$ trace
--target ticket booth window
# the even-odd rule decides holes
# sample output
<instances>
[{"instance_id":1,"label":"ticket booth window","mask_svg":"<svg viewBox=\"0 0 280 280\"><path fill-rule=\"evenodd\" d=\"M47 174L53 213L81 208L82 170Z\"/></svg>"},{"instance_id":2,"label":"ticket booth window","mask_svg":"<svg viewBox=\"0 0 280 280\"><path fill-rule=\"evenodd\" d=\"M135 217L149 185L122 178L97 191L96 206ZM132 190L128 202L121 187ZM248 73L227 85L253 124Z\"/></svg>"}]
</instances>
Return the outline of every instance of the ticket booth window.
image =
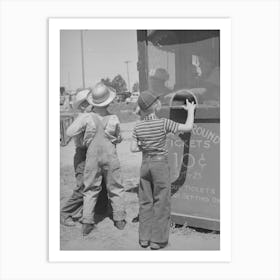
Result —
<instances>
[{"instance_id":1,"label":"ticket booth window","mask_svg":"<svg viewBox=\"0 0 280 280\"><path fill-rule=\"evenodd\" d=\"M213 30L209 31L205 30L147 30L147 66L149 71L153 69L162 68L168 72L169 77L165 85L172 91L176 91L182 89L194 89L198 97L199 103L211 106L219 106L220 100L220 60L219 37L219 31Z\"/></svg>"}]
</instances>

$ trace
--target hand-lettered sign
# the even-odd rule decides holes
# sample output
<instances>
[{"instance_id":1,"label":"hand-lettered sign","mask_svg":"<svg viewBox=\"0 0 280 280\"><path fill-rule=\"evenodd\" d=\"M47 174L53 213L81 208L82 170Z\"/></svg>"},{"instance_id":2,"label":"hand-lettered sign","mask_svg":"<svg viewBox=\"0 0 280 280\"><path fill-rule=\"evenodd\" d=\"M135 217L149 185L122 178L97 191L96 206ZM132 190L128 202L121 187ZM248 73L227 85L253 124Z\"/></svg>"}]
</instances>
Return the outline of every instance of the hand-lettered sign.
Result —
<instances>
[{"instance_id":1,"label":"hand-lettered sign","mask_svg":"<svg viewBox=\"0 0 280 280\"><path fill-rule=\"evenodd\" d=\"M169 160L172 184L172 212L178 216L187 216L192 217L192 222L195 222L194 226L198 226L203 227L203 225L218 230L220 214L220 148L219 123L195 123L192 133L175 136L170 135L168 140Z\"/></svg>"},{"instance_id":2,"label":"hand-lettered sign","mask_svg":"<svg viewBox=\"0 0 280 280\"><path fill-rule=\"evenodd\" d=\"M182 224L186 222L191 226L216 230L220 230L220 112L219 107L201 105L196 108L195 121L193 128L191 132L178 135L168 135L168 156L172 186L172 219L177 223ZM177 122L184 123L187 118L187 113L182 107L185 103L186 97L181 93L177 98L175 93L170 97L169 105L162 109L162 111L157 114L161 117L167 117Z\"/></svg>"}]
</instances>

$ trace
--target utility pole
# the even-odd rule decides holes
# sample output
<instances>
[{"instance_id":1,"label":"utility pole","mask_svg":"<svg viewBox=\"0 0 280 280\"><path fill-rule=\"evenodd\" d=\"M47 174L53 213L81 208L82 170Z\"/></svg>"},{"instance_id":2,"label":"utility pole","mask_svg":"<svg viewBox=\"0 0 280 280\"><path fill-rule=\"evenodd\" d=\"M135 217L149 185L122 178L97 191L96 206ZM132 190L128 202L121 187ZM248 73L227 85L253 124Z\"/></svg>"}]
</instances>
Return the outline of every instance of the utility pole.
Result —
<instances>
[{"instance_id":1,"label":"utility pole","mask_svg":"<svg viewBox=\"0 0 280 280\"><path fill-rule=\"evenodd\" d=\"M129 68L128 64L132 61L124 61L125 65L126 63L127 73L128 86L128 90L130 93L130 85L129 72Z\"/></svg>"},{"instance_id":2,"label":"utility pole","mask_svg":"<svg viewBox=\"0 0 280 280\"><path fill-rule=\"evenodd\" d=\"M70 91L71 89L71 85L70 76L70 72L68 72L68 87Z\"/></svg>"},{"instance_id":3,"label":"utility pole","mask_svg":"<svg viewBox=\"0 0 280 280\"><path fill-rule=\"evenodd\" d=\"M83 88L85 88L85 76L84 61L84 43L83 30L80 31L81 37L81 55L82 71L82 80Z\"/></svg>"}]
</instances>

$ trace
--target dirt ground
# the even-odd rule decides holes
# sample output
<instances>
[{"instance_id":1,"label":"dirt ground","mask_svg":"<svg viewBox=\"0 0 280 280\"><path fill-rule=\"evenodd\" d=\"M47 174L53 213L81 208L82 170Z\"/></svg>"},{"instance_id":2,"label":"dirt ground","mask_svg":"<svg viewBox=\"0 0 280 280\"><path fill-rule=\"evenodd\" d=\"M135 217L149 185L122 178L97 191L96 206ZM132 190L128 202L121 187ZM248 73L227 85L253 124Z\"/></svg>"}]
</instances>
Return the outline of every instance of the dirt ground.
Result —
<instances>
[{"instance_id":1,"label":"dirt ground","mask_svg":"<svg viewBox=\"0 0 280 280\"><path fill-rule=\"evenodd\" d=\"M134 123L123 123L121 128L124 138L123 142L118 145L118 154L121 164L126 192L125 197L127 216L127 224L124 230L119 230L113 226L112 220L107 216L97 224L96 227L89 236L83 237L81 233L81 224L77 223L75 227L68 227L61 225L60 232L61 250L150 250L148 249L142 249L138 244L138 223L131 223L132 219L138 214L138 202L136 193L131 190L137 186L141 161L141 153L130 153L129 148L132 128L134 127ZM213 233L202 233L188 227L172 227L170 231L170 237L168 246L163 250L218 250L220 241L220 235ZM73 165L74 146L72 141L66 146L61 148L61 161L60 165L61 171L61 206L71 194L75 184Z\"/></svg>"}]
</instances>

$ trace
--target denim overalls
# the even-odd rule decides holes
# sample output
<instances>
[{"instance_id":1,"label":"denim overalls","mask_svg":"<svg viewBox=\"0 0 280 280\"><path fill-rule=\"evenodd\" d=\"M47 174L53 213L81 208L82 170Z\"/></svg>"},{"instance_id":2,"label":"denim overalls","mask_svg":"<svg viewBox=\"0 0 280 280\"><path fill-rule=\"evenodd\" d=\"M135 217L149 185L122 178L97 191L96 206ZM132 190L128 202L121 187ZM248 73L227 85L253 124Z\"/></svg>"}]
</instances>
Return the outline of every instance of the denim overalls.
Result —
<instances>
[{"instance_id":1,"label":"denim overalls","mask_svg":"<svg viewBox=\"0 0 280 280\"><path fill-rule=\"evenodd\" d=\"M108 119L106 115L101 121L96 113L91 113L96 127L96 131L93 139L89 145L87 152L84 173L84 203L82 223L93 224L94 222L95 206L102 187L101 188L102 177L104 178L109 198L111 202L113 213L113 219L116 221L124 220L126 215L124 203L124 189L121 174L120 163L117 154L116 145L111 142L106 135L104 128Z\"/></svg>"}]
</instances>

